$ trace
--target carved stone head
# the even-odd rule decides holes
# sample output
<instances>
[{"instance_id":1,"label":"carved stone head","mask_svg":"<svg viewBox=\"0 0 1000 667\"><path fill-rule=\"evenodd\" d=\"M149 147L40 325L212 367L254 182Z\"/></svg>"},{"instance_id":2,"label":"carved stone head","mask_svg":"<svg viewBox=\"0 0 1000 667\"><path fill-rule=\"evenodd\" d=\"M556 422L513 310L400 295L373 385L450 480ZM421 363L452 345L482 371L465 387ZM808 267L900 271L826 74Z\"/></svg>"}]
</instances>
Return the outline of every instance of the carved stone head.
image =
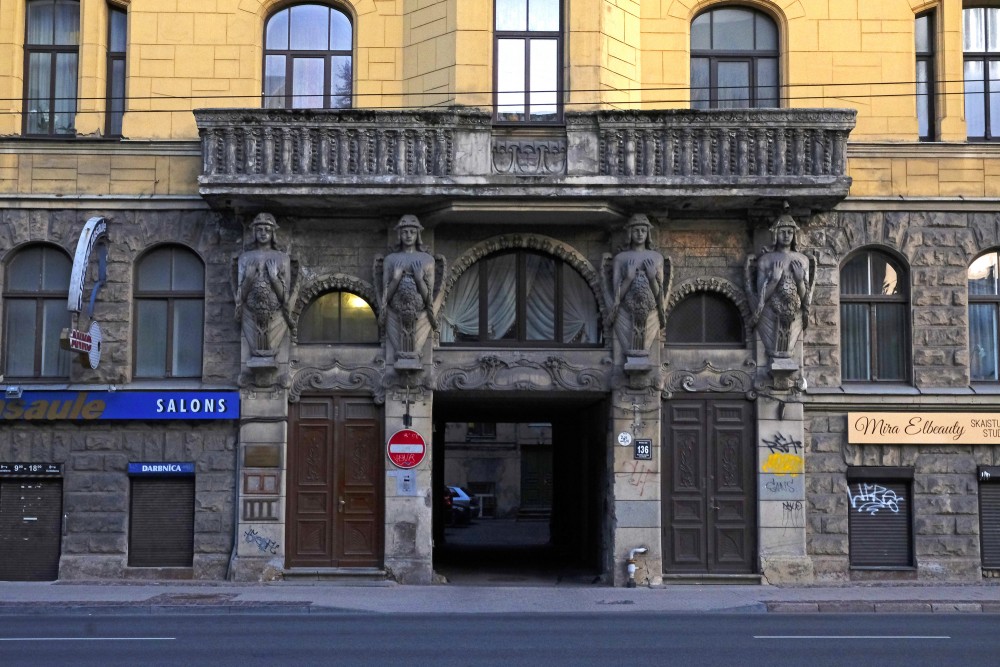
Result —
<instances>
[{"instance_id":1,"label":"carved stone head","mask_svg":"<svg viewBox=\"0 0 1000 667\"><path fill-rule=\"evenodd\" d=\"M797 234L800 229L794 219L788 213L784 213L778 217L769 229L772 235L772 242L777 244L778 240L778 234L783 230L791 230L791 237L790 250L797 250L796 243Z\"/></svg>"},{"instance_id":2,"label":"carved stone head","mask_svg":"<svg viewBox=\"0 0 1000 667\"><path fill-rule=\"evenodd\" d=\"M648 217L644 214L640 213L636 213L631 216L625 226L625 230L630 242L634 228L644 228L646 233L644 243L646 249L653 249L651 230L653 226Z\"/></svg>"},{"instance_id":3,"label":"carved stone head","mask_svg":"<svg viewBox=\"0 0 1000 667\"><path fill-rule=\"evenodd\" d=\"M416 230L416 249L422 252L426 250L422 238L421 232L424 228L415 214L404 214L399 220L395 228L400 239L400 247L402 247L402 241L401 234L404 229L411 229Z\"/></svg>"}]
</instances>

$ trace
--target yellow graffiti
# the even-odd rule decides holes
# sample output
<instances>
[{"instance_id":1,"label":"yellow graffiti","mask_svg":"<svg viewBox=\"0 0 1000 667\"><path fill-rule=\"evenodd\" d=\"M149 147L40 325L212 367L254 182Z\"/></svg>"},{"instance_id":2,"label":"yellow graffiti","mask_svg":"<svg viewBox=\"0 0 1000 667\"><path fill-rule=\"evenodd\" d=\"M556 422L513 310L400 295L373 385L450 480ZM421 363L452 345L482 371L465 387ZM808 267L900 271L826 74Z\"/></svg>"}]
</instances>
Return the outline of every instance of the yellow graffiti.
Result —
<instances>
[{"instance_id":1,"label":"yellow graffiti","mask_svg":"<svg viewBox=\"0 0 1000 667\"><path fill-rule=\"evenodd\" d=\"M771 454L762 466L762 471L772 473L797 475L804 472L804 462L802 457L794 454L776 452Z\"/></svg>"}]
</instances>

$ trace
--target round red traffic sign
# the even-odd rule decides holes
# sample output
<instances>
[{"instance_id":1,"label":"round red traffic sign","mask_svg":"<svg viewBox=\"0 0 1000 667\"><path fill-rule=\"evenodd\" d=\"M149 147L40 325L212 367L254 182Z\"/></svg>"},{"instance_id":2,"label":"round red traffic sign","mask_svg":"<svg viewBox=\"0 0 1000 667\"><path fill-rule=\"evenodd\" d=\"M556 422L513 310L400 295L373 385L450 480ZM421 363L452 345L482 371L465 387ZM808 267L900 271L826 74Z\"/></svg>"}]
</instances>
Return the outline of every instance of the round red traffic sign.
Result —
<instances>
[{"instance_id":1,"label":"round red traffic sign","mask_svg":"<svg viewBox=\"0 0 1000 667\"><path fill-rule=\"evenodd\" d=\"M404 429L397 432L390 437L387 444L387 453L390 460L396 467L407 469L416 467L423 461L426 451L425 442L421 435L412 429Z\"/></svg>"}]
</instances>

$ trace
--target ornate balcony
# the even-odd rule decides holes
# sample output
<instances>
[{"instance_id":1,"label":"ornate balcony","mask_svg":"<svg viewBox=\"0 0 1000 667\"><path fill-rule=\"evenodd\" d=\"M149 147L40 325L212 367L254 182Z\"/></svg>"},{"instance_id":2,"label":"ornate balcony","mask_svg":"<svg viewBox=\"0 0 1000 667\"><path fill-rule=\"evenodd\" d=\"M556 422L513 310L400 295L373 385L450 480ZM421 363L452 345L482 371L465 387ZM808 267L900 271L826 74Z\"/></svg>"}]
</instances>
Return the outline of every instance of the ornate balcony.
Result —
<instances>
[{"instance_id":1,"label":"ornate balcony","mask_svg":"<svg viewBox=\"0 0 1000 667\"><path fill-rule=\"evenodd\" d=\"M567 114L565 127L526 130L492 126L487 112L463 109L433 111L229 109L196 111L203 152L200 193L215 205L307 211L436 211L439 216L503 217L510 208L532 205L574 216L641 210L662 212L709 210L717 213L775 209L783 200L800 210L828 210L847 195L851 180L846 175L846 144L855 120L855 111L834 109L798 109L610 111Z\"/></svg>"}]
</instances>

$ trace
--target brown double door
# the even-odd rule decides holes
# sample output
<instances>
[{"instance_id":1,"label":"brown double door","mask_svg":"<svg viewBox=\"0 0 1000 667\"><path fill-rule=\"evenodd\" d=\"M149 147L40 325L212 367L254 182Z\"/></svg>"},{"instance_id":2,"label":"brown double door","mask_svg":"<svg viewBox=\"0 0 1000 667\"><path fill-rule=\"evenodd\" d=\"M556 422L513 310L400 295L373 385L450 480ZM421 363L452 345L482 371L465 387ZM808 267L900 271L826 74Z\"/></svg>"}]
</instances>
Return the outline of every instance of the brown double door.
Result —
<instances>
[{"instance_id":1,"label":"brown double door","mask_svg":"<svg viewBox=\"0 0 1000 667\"><path fill-rule=\"evenodd\" d=\"M286 551L286 567L379 567L383 559L383 478L384 460L381 429L376 408L370 399L332 396L304 396L290 408L290 435L288 451L288 505Z\"/></svg>"},{"instance_id":2,"label":"brown double door","mask_svg":"<svg viewBox=\"0 0 1000 667\"><path fill-rule=\"evenodd\" d=\"M669 574L743 574L756 572L756 462L752 403L744 400L701 399L665 402L662 441L663 458L662 491L662 545L664 557L664 571Z\"/></svg>"}]
</instances>

